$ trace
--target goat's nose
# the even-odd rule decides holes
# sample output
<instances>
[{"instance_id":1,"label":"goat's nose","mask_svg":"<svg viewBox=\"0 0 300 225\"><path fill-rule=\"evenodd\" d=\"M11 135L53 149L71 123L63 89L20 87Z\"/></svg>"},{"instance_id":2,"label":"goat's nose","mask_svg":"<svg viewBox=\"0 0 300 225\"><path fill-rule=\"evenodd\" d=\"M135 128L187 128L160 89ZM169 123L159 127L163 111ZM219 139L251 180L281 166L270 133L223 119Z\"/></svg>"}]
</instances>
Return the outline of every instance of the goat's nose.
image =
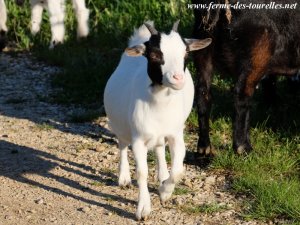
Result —
<instances>
[{"instance_id":1,"label":"goat's nose","mask_svg":"<svg viewBox=\"0 0 300 225\"><path fill-rule=\"evenodd\" d=\"M183 79L183 75L181 74L177 74L173 75L173 78L178 81L181 81Z\"/></svg>"}]
</instances>

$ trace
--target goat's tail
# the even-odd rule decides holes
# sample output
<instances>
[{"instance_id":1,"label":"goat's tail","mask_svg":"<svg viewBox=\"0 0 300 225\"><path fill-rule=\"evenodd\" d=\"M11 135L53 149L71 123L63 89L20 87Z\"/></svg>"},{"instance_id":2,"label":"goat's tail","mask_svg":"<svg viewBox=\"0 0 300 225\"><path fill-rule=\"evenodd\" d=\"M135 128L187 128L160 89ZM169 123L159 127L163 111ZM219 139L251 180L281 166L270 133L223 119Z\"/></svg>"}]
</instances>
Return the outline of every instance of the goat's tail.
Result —
<instances>
[{"instance_id":1,"label":"goat's tail","mask_svg":"<svg viewBox=\"0 0 300 225\"><path fill-rule=\"evenodd\" d=\"M134 34L131 37L129 41L129 47L133 47L132 46L141 44L149 40L149 39L151 35L147 27L144 24L139 27L139 28L134 30ZM153 21L146 21L146 23L152 26L154 26L154 25Z\"/></svg>"}]
</instances>

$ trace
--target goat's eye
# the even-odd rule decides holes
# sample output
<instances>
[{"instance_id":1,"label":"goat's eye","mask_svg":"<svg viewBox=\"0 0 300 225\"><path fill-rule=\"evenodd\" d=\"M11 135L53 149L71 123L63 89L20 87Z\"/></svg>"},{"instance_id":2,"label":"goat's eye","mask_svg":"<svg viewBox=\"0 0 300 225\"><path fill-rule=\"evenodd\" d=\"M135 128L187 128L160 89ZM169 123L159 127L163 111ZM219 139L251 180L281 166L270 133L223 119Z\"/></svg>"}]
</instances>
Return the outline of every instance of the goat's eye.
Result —
<instances>
[{"instance_id":1,"label":"goat's eye","mask_svg":"<svg viewBox=\"0 0 300 225\"><path fill-rule=\"evenodd\" d=\"M156 52L152 52L151 54L150 52L149 59L150 57L151 61L156 62L160 62L162 60L161 56L157 53Z\"/></svg>"},{"instance_id":2,"label":"goat's eye","mask_svg":"<svg viewBox=\"0 0 300 225\"><path fill-rule=\"evenodd\" d=\"M158 57L156 53L150 53L150 58L154 60L157 59L158 59Z\"/></svg>"}]
</instances>

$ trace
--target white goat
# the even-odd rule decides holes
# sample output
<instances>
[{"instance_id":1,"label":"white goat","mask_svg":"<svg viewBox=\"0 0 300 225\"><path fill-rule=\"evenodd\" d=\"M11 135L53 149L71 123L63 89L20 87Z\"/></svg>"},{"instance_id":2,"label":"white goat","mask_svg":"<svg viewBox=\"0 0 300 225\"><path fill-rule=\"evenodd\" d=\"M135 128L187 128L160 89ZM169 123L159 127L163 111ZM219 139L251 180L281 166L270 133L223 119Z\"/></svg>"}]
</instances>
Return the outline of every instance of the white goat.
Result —
<instances>
[{"instance_id":1,"label":"white goat","mask_svg":"<svg viewBox=\"0 0 300 225\"><path fill-rule=\"evenodd\" d=\"M64 38L65 30L64 24L65 10L65 0L31 0L31 31L33 35L39 32L42 19L42 14L44 9L48 10L50 18L52 38L51 39L50 48L52 48L56 45L63 42ZM78 25L77 28L77 34L78 38L85 37L88 35L89 31L88 23L89 15L89 11L85 5L85 0L72 0L73 7L75 11Z\"/></svg>"},{"instance_id":2,"label":"white goat","mask_svg":"<svg viewBox=\"0 0 300 225\"><path fill-rule=\"evenodd\" d=\"M7 17L7 11L6 6L4 0L0 0L0 52L5 47L6 37L5 38L6 34L7 30L8 30L6 25Z\"/></svg>"},{"instance_id":3,"label":"white goat","mask_svg":"<svg viewBox=\"0 0 300 225\"><path fill-rule=\"evenodd\" d=\"M158 176L160 184L159 190L161 201L164 202L170 198L175 186L175 183L179 181L184 171L183 162L185 155L185 147L183 134L185 122L192 108L194 92L193 82L189 71L185 66L184 61L188 51L198 50L207 46L211 43L211 39L200 40L194 39L182 39L177 31L178 21L174 25L170 34L160 33L151 25L147 23L139 28L130 39L129 46L125 51L118 66L107 83L104 93L104 106L112 129L118 138L120 153L119 178L119 186L126 186L130 184L131 180L127 155L128 146L131 144L136 163L136 172L139 189L138 205L136 215L137 219L145 219L150 214L151 208L150 197L147 185L148 170L147 161L147 149L154 149L158 159ZM165 157L165 143L169 144L172 160L171 169L169 174Z\"/></svg>"}]
</instances>

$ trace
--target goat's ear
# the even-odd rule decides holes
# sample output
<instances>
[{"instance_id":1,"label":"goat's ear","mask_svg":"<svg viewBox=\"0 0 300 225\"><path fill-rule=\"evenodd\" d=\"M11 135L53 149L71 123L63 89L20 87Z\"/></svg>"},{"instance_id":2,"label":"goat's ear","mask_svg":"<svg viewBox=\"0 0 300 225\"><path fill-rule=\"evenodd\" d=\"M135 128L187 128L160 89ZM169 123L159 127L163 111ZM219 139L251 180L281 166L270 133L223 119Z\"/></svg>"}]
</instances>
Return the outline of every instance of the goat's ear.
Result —
<instances>
[{"instance_id":1,"label":"goat's ear","mask_svg":"<svg viewBox=\"0 0 300 225\"><path fill-rule=\"evenodd\" d=\"M139 44L141 45L138 45L131 47L126 48L125 51L128 56L139 56L143 55L146 49L146 46L143 44Z\"/></svg>"},{"instance_id":2,"label":"goat's ear","mask_svg":"<svg viewBox=\"0 0 300 225\"><path fill-rule=\"evenodd\" d=\"M197 50L202 49L210 45L212 41L212 39L211 38L208 38L204 39L185 39L185 41L188 47L188 51L193 51Z\"/></svg>"}]
</instances>

